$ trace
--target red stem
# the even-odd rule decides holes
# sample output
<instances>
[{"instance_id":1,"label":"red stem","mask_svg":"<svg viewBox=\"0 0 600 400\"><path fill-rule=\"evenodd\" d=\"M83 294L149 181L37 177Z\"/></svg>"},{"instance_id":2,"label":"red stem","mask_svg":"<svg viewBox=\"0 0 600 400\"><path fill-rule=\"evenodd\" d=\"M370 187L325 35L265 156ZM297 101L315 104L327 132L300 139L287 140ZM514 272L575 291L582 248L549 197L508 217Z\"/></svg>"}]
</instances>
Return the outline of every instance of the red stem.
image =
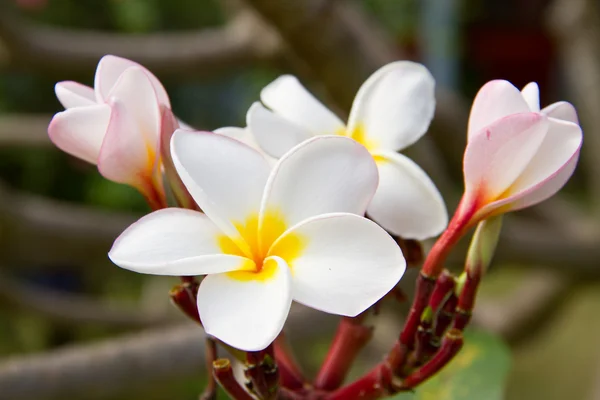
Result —
<instances>
[{"instance_id":1,"label":"red stem","mask_svg":"<svg viewBox=\"0 0 600 400\"><path fill-rule=\"evenodd\" d=\"M342 384L354 361L359 353L369 341L372 337L373 331L372 327L364 326L361 322L363 318L359 316L355 318L344 317L340 322L331 346L323 364L316 378L314 385L317 389L326 390L333 390L337 388Z\"/></svg>"},{"instance_id":2,"label":"red stem","mask_svg":"<svg viewBox=\"0 0 600 400\"><path fill-rule=\"evenodd\" d=\"M464 285L460 294L459 294L455 318L453 324L453 329L462 330L467 326L470 321L476 298L477 292L481 278L481 274L467 271L467 276Z\"/></svg>"},{"instance_id":3,"label":"red stem","mask_svg":"<svg viewBox=\"0 0 600 400\"><path fill-rule=\"evenodd\" d=\"M438 239L428 254L421 271L421 273L429 277L437 278L443 269L445 261L450 251L467 230L472 224L471 220L477 209L477 204L463 197L454 215L447 228Z\"/></svg>"},{"instance_id":4,"label":"red stem","mask_svg":"<svg viewBox=\"0 0 600 400\"><path fill-rule=\"evenodd\" d=\"M440 349L430 361L404 379L401 386L401 390L408 390L414 388L437 373L452 360L462 347L463 343L463 339L461 331L451 329L445 336Z\"/></svg>"},{"instance_id":5,"label":"red stem","mask_svg":"<svg viewBox=\"0 0 600 400\"><path fill-rule=\"evenodd\" d=\"M209 337L205 338L205 346L207 367L207 371L211 371L213 364L217 358L217 345L215 340ZM200 396L199 400L216 400L216 381L213 374L209 374L207 386L204 391Z\"/></svg>"},{"instance_id":6,"label":"red stem","mask_svg":"<svg viewBox=\"0 0 600 400\"><path fill-rule=\"evenodd\" d=\"M393 393L396 391L393 373L387 363L380 363L367 374L361 378L350 384L334 391L324 397L327 400L375 400Z\"/></svg>"},{"instance_id":7,"label":"red stem","mask_svg":"<svg viewBox=\"0 0 600 400\"><path fill-rule=\"evenodd\" d=\"M233 373L229 359L219 359L213 362L213 374L216 380L232 399L239 400L254 400L240 385L236 380Z\"/></svg>"},{"instance_id":8,"label":"red stem","mask_svg":"<svg viewBox=\"0 0 600 400\"><path fill-rule=\"evenodd\" d=\"M435 316L446 301L449 296L454 290L456 283L454 277L445 269L440 275L437 280L436 285L434 289L429 302L429 306L432 311L432 317L436 317Z\"/></svg>"},{"instance_id":9,"label":"red stem","mask_svg":"<svg viewBox=\"0 0 600 400\"><path fill-rule=\"evenodd\" d=\"M298 364L292 355L291 350L287 344L284 333L282 331L274 342L274 354L279 370L281 382L282 386L289 389L300 389L304 387L306 380L304 377Z\"/></svg>"},{"instance_id":10,"label":"red stem","mask_svg":"<svg viewBox=\"0 0 600 400\"><path fill-rule=\"evenodd\" d=\"M415 335L421 320L421 316L428 303L436 282L435 278L426 275L421 272L417 279L415 296L411 308L404 326L399 338L400 343L411 349L413 348ZM396 365L392 367L395 369Z\"/></svg>"},{"instance_id":11,"label":"red stem","mask_svg":"<svg viewBox=\"0 0 600 400\"><path fill-rule=\"evenodd\" d=\"M186 315L191 319L201 324L201 322L197 307L196 296L199 284L195 279L191 281L184 281L183 283L176 286L171 290L169 294L173 303Z\"/></svg>"},{"instance_id":12,"label":"red stem","mask_svg":"<svg viewBox=\"0 0 600 400\"><path fill-rule=\"evenodd\" d=\"M452 294L447 300L442 309L438 314L437 318L435 322L434 330L434 334L432 340L434 346L439 347L440 341L451 324L454 318L456 305L458 300L456 295Z\"/></svg>"}]
</instances>

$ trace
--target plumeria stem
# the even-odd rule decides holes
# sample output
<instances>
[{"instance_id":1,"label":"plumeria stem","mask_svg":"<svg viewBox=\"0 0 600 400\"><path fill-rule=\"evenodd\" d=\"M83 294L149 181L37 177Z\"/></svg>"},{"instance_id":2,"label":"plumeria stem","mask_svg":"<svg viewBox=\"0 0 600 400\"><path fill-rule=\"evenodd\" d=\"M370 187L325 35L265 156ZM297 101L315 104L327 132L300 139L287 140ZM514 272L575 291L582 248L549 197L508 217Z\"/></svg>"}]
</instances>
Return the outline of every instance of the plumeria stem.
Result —
<instances>
[{"instance_id":1,"label":"plumeria stem","mask_svg":"<svg viewBox=\"0 0 600 400\"><path fill-rule=\"evenodd\" d=\"M269 400L277 398L279 386L279 374L277 365L275 361L273 345L271 343L265 350L246 353L246 376L250 381L252 385L252 391L257 395L259 399Z\"/></svg>"},{"instance_id":2,"label":"plumeria stem","mask_svg":"<svg viewBox=\"0 0 600 400\"><path fill-rule=\"evenodd\" d=\"M236 380L234 376L230 361L222 358L213 362L212 368L214 377L220 385L232 399L239 400L254 400Z\"/></svg>"},{"instance_id":3,"label":"plumeria stem","mask_svg":"<svg viewBox=\"0 0 600 400\"><path fill-rule=\"evenodd\" d=\"M182 276L182 283L174 287L171 290L169 294L173 303L187 316L194 321L200 324L201 323L196 302L196 295L199 283L195 280L185 280Z\"/></svg>"},{"instance_id":4,"label":"plumeria stem","mask_svg":"<svg viewBox=\"0 0 600 400\"><path fill-rule=\"evenodd\" d=\"M342 384L356 357L372 337L373 332L373 328L362 324L365 315L360 315L354 318L345 317L341 320L331 346L323 364L317 376L314 384L317 389L328 390L333 390L337 388Z\"/></svg>"},{"instance_id":5,"label":"plumeria stem","mask_svg":"<svg viewBox=\"0 0 600 400\"><path fill-rule=\"evenodd\" d=\"M437 373L452 360L462 347L463 341L462 332L454 329L452 329L446 333L440 349L430 361L404 379L401 386L401 390L408 390L414 388Z\"/></svg>"},{"instance_id":6,"label":"plumeria stem","mask_svg":"<svg viewBox=\"0 0 600 400\"><path fill-rule=\"evenodd\" d=\"M477 292L481 278L480 274L474 271L473 272L465 271L466 277L459 296L456 310L456 314L453 323L453 329L459 330L463 331L470 321L476 298Z\"/></svg>"},{"instance_id":7,"label":"plumeria stem","mask_svg":"<svg viewBox=\"0 0 600 400\"><path fill-rule=\"evenodd\" d=\"M278 367L282 386L292 390L304 388L306 380L287 343L286 338L283 332L281 332L274 342L274 354Z\"/></svg>"},{"instance_id":8,"label":"plumeria stem","mask_svg":"<svg viewBox=\"0 0 600 400\"><path fill-rule=\"evenodd\" d=\"M389 365L385 362L379 364L368 373L357 380L343 387L332 392L324 398L327 400L373 400L385 397L396 392L398 386L395 382L394 375Z\"/></svg>"},{"instance_id":9,"label":"plumeria stem","mask_svg":"<svg viewBox=\"0 0 600 400\"><path fill-rule=\"evenodd\" d=\"M452 219L449 223L447 228L438 239L426 257L421 273L429 277L437 278L444 268L444 263L450 251L472 224L472 219L476 211L476 203L463 197Z\"/></svg>"},{"instance_id":10,"label":"plumeria stem","mask_svg":"<svg viewBox=\"0 0 600 400\"><path fill-rule=\"evenodd\" d=\"M205 347L207 367L207 371L211 371L213 364L217 358L217 344L215 340L208 336L205 340ZM209 373L208 382L206 387L204 391L199 398L199 400L216 400L216 381L213 374Z\"/></svg>"},{"instance_id":11,"label":"plumeria stem","mask_svg":"<svg viewBox=\"0 0 600 400\"><path fill-rule=\"evenodd\" d=\"M455 294L451 294L447 300L438 314L434 326L434 333L432 339L432 345L437 348L439 347L442 338L454 319L455 311L458 300L457 296Z\"/></svg>"}]
</instances>

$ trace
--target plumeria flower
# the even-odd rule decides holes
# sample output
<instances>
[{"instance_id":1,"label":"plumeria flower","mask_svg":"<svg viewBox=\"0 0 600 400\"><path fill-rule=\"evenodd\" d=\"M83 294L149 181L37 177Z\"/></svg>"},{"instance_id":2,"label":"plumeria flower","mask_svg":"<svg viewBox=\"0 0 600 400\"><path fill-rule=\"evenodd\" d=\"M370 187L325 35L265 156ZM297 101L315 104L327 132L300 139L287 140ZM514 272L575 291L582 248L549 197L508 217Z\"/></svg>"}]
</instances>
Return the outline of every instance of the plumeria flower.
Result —
<instances>
[{"instance_id":1,"label":"plumeria flower","mask_svg":"<svg viewBox=\"0 0 600 400\"><path fill-rule=\"evenodd\" d=\"M574 107L566 102L557 102L540 110L538 85L530 82L521 92L508 81L498 80L489 82L481 88L474 101L469 119L468 142L464 157L465 195L461 208L470 209L474 215L473 220L480 220L490 216L524 208L538 203L555 194L568 180L576 167L582 142L582 133Z\"/></svg>"},{"instance_id":2,"label":"plumeria flower","mask_svg":"<svg viewBox=\"0 0 600 400\"><path fill-rule=\"evenodd\" d=\"M311 137L321 135L339 135L353 138L367 148L377 163L380 178L379 186L367 210L369 216L390 232L403 237L418 240L439 234L447 225L447 212L442 198L435 186L425 172L407 157L397 152L411 145L425 133L433 116L435 107L434 88L434 79L424 66L408 61L390 63L376 72L365 82L356 95L347 125L308 92L295 77L287 75L279 77L261 91L261 103L255 103L248 112L247 122L259 145L271 156L278 158L295 145Z\"/></svg>"},{"instance_id":3,"label":"plumeria flower","mask_svg":"<svg viewBox=\"0 0 600 400\"><path fill-rule=\"evenodd\" d=\"M239 141L243 143L257 151L264 157L271 166L274 166L276 162L276 159L265 152L256 140L254 136L248 127L243 128L239 127L223 127L215 130L214 129L214 133L226 136Z\"/></svg>"},{"instance_id":4,"label":"plumeria flower","mask_svg":"<svg viewBox=\"0 0 600 400\"><path fill-rule=\"evenodd\" d=\"M153 212L132 225L117 239L108 256L120 267L141 273L182 276L205 275L198 292L198 310L207 333L234 347L248 351L260 350L269 345L280 332L286 319L292 300L328 313L355 316L366 309L392 289L404 273L405 263L402 253L392 238L377 224L360 216L365 210L377 186L377 168L367 150L355 141L340 137L320 137L304 142L283 155L273 169L255 149L223 135L178 130L174 135L171 144L173 158L178 172L189 191L205 214L190 210L171 208Z\"/></svg>"},{"instance_id":5,"label":"plumeria flower","mask_svg":"<svg viewBox=\"0 0 600 400\"><path fill-rule=\"evenodd\" d=\"M139 190L155 208L165 205L165 196L161 177L160 147L161 113L166 110L170 111L170 103L167 93L156 77L146 69L135 62L114 56L109 55L102 58L98 64L93 88L71 81L59 82L55 88L56 95L66 110L55 115L50 123L48 131L50 138L57 147L74 156L98 166L100 173L106 178L119 183L129 184Z\"/></svg>"},{"instance_id":6,"label":"plumeria flower","mask_svg":"<svg viewBox=\"0 0 600 400\"><path fill-rule=\"evenodd\" d=\"M447 228L429 252L422 268L422 274L435 278L442 270L444 261L450 250L468 229L491 218L497 217L494 221L500 221L502 214L534 205L554 195L568 180L576 167L582 142L582 133L574 107L566 102L558 102L540 110L538 85L530 82L521 92L508 81L496 80L487 83L482 87L474 100L469 118L468 139L463 161L465 191L458 208Z\"/></svg>"}]
</instances>

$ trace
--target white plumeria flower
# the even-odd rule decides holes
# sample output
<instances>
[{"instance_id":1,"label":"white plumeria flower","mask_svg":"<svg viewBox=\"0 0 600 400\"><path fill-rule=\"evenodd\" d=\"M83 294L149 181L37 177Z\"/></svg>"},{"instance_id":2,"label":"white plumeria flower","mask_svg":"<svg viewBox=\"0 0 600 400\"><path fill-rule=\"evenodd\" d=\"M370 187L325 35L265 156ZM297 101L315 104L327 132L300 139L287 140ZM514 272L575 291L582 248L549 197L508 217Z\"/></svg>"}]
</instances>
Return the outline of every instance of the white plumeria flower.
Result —
<instances>
[{"instance_id":1,"label":"white plumeria flower","mask_svg":"<svg viewBox=\"0 0 600 400\"><path fill-rule=\"evenodd\" d=\"M473 214L472 222L506 212L521 209L538 203L555 194L568 180L576 167L582 142L582 134L574 107L566 102L558 102L540 110L538 84L530 83L521 92L508 81L496 80L487 83L481 88L474 101L470 115L468 131L468 141L464 159L465 194L461 206L462 210Z\"/></svg>"},{"instance_id":2,"label":"white plumeria flower","mask_svg":"<svg viewBox=\"0 0 600 400\"><path fill-rule=\"evenodd\" d=\"M256 150L223 135L177 130L171 142L173 159L183 182L205 214L185 209L164 209L145 216L126 230L116 241L109 254L112 261L119 266L136 272L164 275L205 275L198 292L198 309L206 332L232 346L247 351L260 350L269 345L283 328L292 300L329 313L354 316L365 310L395 286L405 271L405 261L401 251L392 238L375 223L360 216L365 210L377 186L377 168L367 150L355 141L341 137L320 137L303 143L286 153L273 168Z\"/></svg>"},{"instance_id":3,"label":"white plumeria flower","mask_svg":"<svg viewBox=\"0 0 600 400\"><path fill-rule=\"evenodd\" d=\"M100 173L109 180L130 185L138 189L156 208L164 203L164 195L160 167L160 150L161 108L171 109L169 99L164 88L153 74L137 63L115 56L107 55L100 60L97 69L93 88L71 81L59 82L55 88L56 95L66 110L55 115L48 128L50 138L57 147L74 156L98 166Z\"/></svg>"},{"instance_id":4,"label":"white plumeria flower","mask_svg":"<svg viewBox=\"0 0 600 400\"><path fill-rule=\"evenodd\" d=\"M379 174L379 186L367 210L369 216L390 232L403 237L420 240L439 234L445 227L448 221L447 213L442 197L433 183L424 171L410 159L397 152L416 142L426 131L433 116L435 107L434 88L434 79L424 66L408 61L390 63L377 71L362 85L355 98L347 125L308 92L295 77L287 75L279 77L261 91L261 103L255 103L248 112L247 123L260 146L271 156L278 158L293 146L315 135L339 135L351 137L367 147L377 163Z\"/></svg>"},{"instance_id":5,"label":"white plumeria flower","mask_svg":"<svg viewBox=\"0 0 600 400\"><path fill-rule=\"evenodd\" d=\"M260 153L268 162L272 166L274 166L277 160L273 157L266 153L257 142L254 136L248 127L244 128L238 127L223 127L215 130L214 129L214 133L229 137L233 139L237 140L247 145Z\"/></svg>"}]
</instances>

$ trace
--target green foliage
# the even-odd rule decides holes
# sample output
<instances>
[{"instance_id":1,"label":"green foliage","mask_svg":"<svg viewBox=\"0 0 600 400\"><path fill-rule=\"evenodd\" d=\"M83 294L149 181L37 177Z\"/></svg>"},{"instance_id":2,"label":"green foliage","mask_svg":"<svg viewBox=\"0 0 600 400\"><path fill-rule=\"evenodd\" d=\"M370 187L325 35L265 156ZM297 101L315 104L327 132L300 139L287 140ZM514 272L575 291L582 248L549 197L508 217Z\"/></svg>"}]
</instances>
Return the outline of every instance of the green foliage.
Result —
<instances>
[{"instance_id":1,"label":"green foliage","mask_svg":"<svg viewBox=\"0 0 600 400\"><path fill-rule=\"evenodd\" d=\"M465 336L465 344L462 350L450 364L434 377L422 385L413 393L403 393L393 398L396 400L502 400L504 396L505 384L510 365L510 355L508 347L497 337L481 331L468 331Z\"/></svg>"}]
</instances>

